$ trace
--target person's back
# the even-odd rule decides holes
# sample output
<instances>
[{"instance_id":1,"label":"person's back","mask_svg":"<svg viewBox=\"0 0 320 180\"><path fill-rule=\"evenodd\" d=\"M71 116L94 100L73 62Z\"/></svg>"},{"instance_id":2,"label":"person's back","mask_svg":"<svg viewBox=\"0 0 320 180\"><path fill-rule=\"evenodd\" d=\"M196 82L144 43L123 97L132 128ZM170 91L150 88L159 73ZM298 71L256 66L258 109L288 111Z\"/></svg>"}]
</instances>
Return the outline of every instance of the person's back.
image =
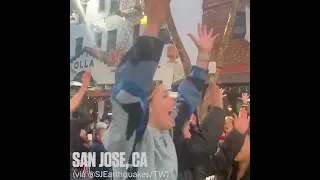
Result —
<instances>
[{"instance_id":1,"label":"person's back","mask_svg":"<svg viewBox=\"0 0 320 180\"><path fill-rule=\"evenodd\" d=\"M103 175L107 175L108 173L106 172L111 172L110 169L112 168L104 167L99 167L100 162L101 158L101 152L106 152L106 151L103 144L102 143L101 138L105 132L108 126L104 123L102 122L98 122L96 126L96 128L93 132L93 139L94 137L93 143L91 147L91 152L95 152L96 154L96 163L97 167L92 167L91 166L90 171L93 172L93 179L96 180L102 180L111 179L107 177L103 177Z\"/></svg>"}]
</instances>

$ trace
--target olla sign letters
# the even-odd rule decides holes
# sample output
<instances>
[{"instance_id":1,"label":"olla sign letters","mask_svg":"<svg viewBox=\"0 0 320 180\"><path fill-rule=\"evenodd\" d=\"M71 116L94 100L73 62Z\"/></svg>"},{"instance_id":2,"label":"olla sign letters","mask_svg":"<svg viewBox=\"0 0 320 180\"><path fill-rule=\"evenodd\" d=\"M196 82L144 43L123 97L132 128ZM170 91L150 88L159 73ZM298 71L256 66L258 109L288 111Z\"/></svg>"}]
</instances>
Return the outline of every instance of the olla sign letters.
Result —
<instances>
[{"instance_id":1,"label":"olla sign letters","mask_svg":"<svg viewBox=\"0 0 320 180\"><path fill-rule=\"evenodd\" d=\"M83 69L87 68L94 67L94 61L91 59L92 60L88 59L84 59L86 60L76 61L73 63L73 70L77 71Z\"/></svg>"},{"instance_id":2,"label":"olla sign letters","mask_svg":"<svg viewBox=\"0 0 320 180\"><path fill-rule=\"evenodd\" d=\"M233 85L235 86L229 85L231 86L224 86L223 89L224 89L226 93L234 93L238 94L245 93L250 93L250 85Z\"/></svg>"}]
</instances>

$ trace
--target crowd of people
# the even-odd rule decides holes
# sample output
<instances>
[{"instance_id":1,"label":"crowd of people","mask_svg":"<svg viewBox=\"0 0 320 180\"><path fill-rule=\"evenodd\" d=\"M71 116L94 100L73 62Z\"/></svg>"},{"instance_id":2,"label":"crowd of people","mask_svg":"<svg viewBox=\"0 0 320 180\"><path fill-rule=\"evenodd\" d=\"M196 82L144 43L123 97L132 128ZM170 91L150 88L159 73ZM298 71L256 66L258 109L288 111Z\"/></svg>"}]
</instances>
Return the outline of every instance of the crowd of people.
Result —
<instances>
[{"instance_id":1,"label":"crowd of people","mask_svg":"<svg viewBox=\"0 0 320 180\"><path fill-rule=\"evenodd\" d=\"M199 50L197 60L190 73L179 85L177 98L170 97L167 89L161 81L153 81L153 77L158 65L164 45L157 37L169 10L170 0L155 1L151 0L145 0L145 12L148 17L148 21L143 34L126 54L118 66L115 76L115 84L111 94L112 118L109 124L102 122L94 123L86 113L80 113L78 120L71 120L71 152L125 152L130 155L129 164L132 152L146 152L148 163L148 167L141 168L133 167L126 168L116 167L107 168L99 167L91 170L97 171L138 172L165 171L169 173L167 177L162 179L177 180L200 180L208 178L222 180L245 180L250 179L250 133L249 128L250 120L247 109L248 94L243 94L241 98L243 105L238 115L230 113L225 105L227 101L223 91L213 82L211 81L204 97L210 101L210 110L204 119L200 121L195 111L200 103L205 83L208 78L208 65L215 40L218 36L213 29L207 29L206 25L198 25L198 38L190 33L189 36ZM76 110L80 103L90 82L91 76L89 72L82 75L82 87L70 101L70 112ZM93 134L93 143L91 144L87 134ZM124 179L120 177L113 177L114 180ZM94 177L94 179L108 179L101 177ZM139 179L131 176L126 179ZM79 170L70 167L74 172ZM97 157L97 162L101 158ZM161 179L157 177L151 179Z\"/></svg>"}]
</instances>

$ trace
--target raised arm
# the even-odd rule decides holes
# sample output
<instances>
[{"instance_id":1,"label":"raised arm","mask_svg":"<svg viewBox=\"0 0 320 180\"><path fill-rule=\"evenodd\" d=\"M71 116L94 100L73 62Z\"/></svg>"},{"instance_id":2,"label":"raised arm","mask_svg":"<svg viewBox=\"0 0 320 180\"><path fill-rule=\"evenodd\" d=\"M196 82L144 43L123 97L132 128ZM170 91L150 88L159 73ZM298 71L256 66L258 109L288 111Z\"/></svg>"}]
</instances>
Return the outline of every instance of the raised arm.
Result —
<instances>
[{"instance_id":1,"label":"raised arm","mask_svg":"<svg viewBox=\"0 0 320 180\"><path fill-rule=\"evenodd\" d=\"M239 99L241 99L242 103L242 108L245 108L247 112L248 110L248 102L250 97L251 96L247 94L249 93L242 93L242 97L241 98L239 96Z\"/></svg>"},{"instance_id":2,"label":"raised arm","mask_svg":"<svg viewBox=\"0 0 320 180\"><path fill-rule=\"evenodd\" d=\"M178 91L176 107L174 115L175 121L175 125L173 138L179 138L181 135L183 127L185 126L191 115L199 104L201 99L201 95L205 82L208 77L207 74L207 70L210 58L210 53L214 42L218 35L213 36L213 28L208 32L205 24L202 29L199 23L198 26L198 33L199 39L196 39L192 34L188 34L196 45L198 49L198 55L196 65L192 67L191 73L182 81L178 88Z\"/></svg>"},{"instance_id":3,"label":"raised arm","mask_svg":"<svg viewBox=\"0 0 320 180\"><path fill-rule=\"evenodd\" d=\"M169 10L169 0L158 2L160 1L147 0L149 1L145 1L146 8L145 10L148 17L148 21L142 37L139 37L136 43L126 54L119 65L115 74L115 83L111 97L112 113L113 119L106 134L102 140L106 150L111 152L116 151L124 151L131 152L134 142L134 132L143 132L147 124L147 108L148 104L147 99L147 92L151 89L152 81L160 59L164 45L157 37L166 15L167 10Z\"/></svg>"},{"instance_id":4,"label":"raised arm","mask_svg":"<svg viewBox=\"0 0 320 180\"><path fill-rule=\"evenodd\" d=\"M177 148L182 149L183 153L177 155L181 159L188 159L188 161L184 163L184 168L188 169L193 168L202 163L215 152L219 139L223 131L224 123L224 113L222 108L223 106L222 100L223 98L223 90L220 90L214 83L210 83L209 87L205 97L209 100L212 107L209 112L205 117L202 124L200 125L199 130L193 133L190 139L182 141L176 142Z\"/></svg>"},{"instance_id":5,"label":"raised arm","mask_svg":"<svg viewBox=\"0 0 320 180\"><path fill-rule=\"evenodd\" d=\"M235 114L234 123L234 128L227 136L225 141L224 141L222 146L218 152L211 158L214 174L220 174L228 168L236 158L236 156L241 156L241 151L240 151L243 147L246 137L246 132L249 126L250 119L247 115L247 111L244 108L240 110L239 116L238 118ZM242 157L238 157L239 160Z\"/></svg>"},{"instance_id":6,"label":"raised arm","mask_svg":"<svg viewBox=\"0 0 320 180\"><path fill-rule=\"evenodd\" d=\"M72 112L80 105L84 95L85 95L86 90L90 83L91 77L91 73L89 72L87 72L82 75L82 85L81 87L75 95L71 98L70 103L70 112Z\"/></svg>"}]
</instances>

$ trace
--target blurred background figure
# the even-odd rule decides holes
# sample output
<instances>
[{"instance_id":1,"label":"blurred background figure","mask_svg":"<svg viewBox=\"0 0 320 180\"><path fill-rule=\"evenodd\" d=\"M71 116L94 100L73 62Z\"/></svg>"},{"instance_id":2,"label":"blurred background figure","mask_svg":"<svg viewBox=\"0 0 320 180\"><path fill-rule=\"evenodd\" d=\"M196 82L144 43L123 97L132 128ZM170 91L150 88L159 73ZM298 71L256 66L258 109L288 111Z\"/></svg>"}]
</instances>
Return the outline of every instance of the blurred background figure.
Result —
<instances>
[{"instance_id":1,"label":"blurred background figure","mask_svg":"<svg viewBox=\"0 0 320 180\"><path fill-rule=\"evenodd\" d=\"M106 152L101 140L108 127L108 125L103 122L98 122L96 125L96 127L93 132L93 143L91 147L91 152L95 152L96 154L96 164L100 164L100 153L102 152ZM101 167L97 166L99 167L91 167L90 170L94 173L98 171L98 174L100 174L105 171L109 171L110 169L106 167ZM105 180L109 178L105 177L100 177L96 176L92 178L95 180Z\"/></svg>"}]
</instances>

